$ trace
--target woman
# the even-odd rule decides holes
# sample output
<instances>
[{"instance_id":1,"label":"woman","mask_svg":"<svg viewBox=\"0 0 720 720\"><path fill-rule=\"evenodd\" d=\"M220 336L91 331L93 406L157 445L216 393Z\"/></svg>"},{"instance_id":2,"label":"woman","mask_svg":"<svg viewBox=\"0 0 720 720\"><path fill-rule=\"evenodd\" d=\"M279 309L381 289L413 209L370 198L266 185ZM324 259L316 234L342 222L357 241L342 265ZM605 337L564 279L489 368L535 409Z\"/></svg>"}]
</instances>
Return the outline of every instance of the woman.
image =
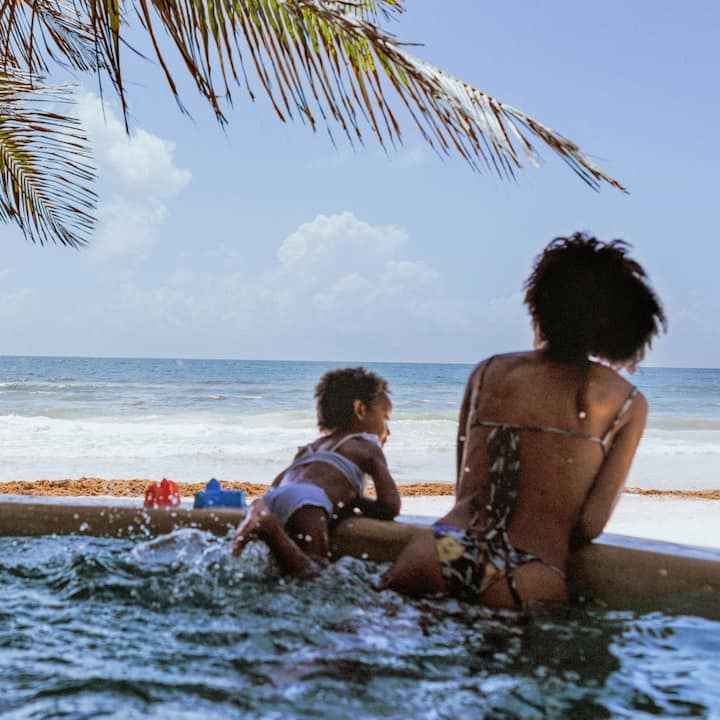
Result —
<instances>
[{"instance_id":1,"label":"woman","mask_svg":"<svg viewBox=\"0 0 720 720\"><path fill-rule=\"evenodd\" d=\"M494 356L480 363L469 377L460 413L457 449L456 503L452 510L430 529L418 532L383 578L383 586L408 594L446 594L495 607L520 607L533 601L563 601L569 597L565 577L571 545L588 541L601 534L620 496L647 417L647 401L618 371L622 369L633 371L665 321L663 310L640 265L627 256L627 244L618 240L606 244L580 233L552 241L538 258L525 286L525 298L536 334L535 350Z\"/></svg>"}]
</instances>

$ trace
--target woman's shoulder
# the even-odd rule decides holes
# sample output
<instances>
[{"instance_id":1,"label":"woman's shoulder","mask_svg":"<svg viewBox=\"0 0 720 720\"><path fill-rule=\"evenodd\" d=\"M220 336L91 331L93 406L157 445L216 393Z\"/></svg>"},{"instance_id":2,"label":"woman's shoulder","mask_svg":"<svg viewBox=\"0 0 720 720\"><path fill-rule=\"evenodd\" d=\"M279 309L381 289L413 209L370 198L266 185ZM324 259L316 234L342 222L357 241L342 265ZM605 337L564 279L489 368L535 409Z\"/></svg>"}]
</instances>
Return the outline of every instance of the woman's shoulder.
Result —
<instances>
[{"instance_id":1,"label":"woman's shoulder","mask_svg":"<svg viewBox=\"0 0 720 720\"><path fill-rule=\"evenodd\" d=\"M602 363L593 362L588 373L587 392L587 399L589 408L593 408L606 418L606 423L610 423L611 428L632 420L644 423L648 412L648 403L645 397L630 380L613 368Z\"/></svg>"},{"instance_id":2,"label":"woman's shoulder","mask_svg":"<svg viewBox=\"0 0 720 720\"><path fill-rule=\"evenodd\" d=\"M630 379L625 377L622 373L610 366L604 363L594 361L590 363L588 374L588 380L594 387L604 395L615 396L626 396L632 393L636 395L640 393Z\"/></svg>"},{"instance_id":3,"label":"woman's shoulder","mask_svg":"<svg viewBox=\"0 0 720 720\"><path fill-rule=\"evenodd\" d=\"M485 374L490 368L508 370L508 369L533 362L536 354L535 351L521 351L496 354L487 357L477 363L469 375L471 380Z\"/></svg>"}]
</instances>

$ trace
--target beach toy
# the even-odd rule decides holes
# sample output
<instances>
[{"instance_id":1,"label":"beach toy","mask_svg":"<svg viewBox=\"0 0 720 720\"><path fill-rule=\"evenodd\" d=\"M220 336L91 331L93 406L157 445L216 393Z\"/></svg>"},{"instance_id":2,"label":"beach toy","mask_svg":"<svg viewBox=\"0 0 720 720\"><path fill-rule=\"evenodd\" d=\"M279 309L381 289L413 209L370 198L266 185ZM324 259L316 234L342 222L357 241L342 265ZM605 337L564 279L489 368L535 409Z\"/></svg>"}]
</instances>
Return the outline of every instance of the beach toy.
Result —
<instances>
[{"instance_id":1,"label":"beach toy","mask_svg":"<svg viewBox=\"0 0 720 720\"><path fill-rule=\"evenodd\" d=\"M211 478L208 482L204 491L196 492L194 502L194 508L201 508L216 507L220 506L242 508L246 507L245 495L242 490L223 490L218 480Z\"/></svg>"},{"instance_id":2,"label":"beach toy","mask_svg":"<svg viewBox=\"0 0 720 720\"><path fill-rule=\"evenodd\" d=\"M176 483L165 478L163 478L161 482L152 484L146 488L144 499L144 507L148 508L165 507L176 507L180 505L181 499L179 488Z\"/></svg>"}]
</instances>

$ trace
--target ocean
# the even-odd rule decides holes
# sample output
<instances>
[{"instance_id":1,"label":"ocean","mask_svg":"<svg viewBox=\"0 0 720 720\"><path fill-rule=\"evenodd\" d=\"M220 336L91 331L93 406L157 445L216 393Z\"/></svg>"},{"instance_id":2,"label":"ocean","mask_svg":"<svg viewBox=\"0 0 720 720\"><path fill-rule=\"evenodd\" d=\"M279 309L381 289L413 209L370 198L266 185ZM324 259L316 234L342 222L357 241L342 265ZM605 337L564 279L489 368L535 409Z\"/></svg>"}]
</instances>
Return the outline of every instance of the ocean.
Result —
<instances>
[{"instance_id":1,"label":"ocean","mask_svg":"<svg viewBox=\"0 0 720 720\"><path fill-rule=\"evenodd\" d=\"M79 477L173 479L179 482L198 482L212 478L267 483L289 462L297 447L317 437L313 391L320 376L328 369L360 363L218 360L31 357L0 357L0 481L74 478ZM720 369L641 368L630 378L648 397L650 412L647 428L627 484L644 489L716 489L720 483ZM390 438L385 449L391 471L399 484L422 482L453 482L456 421L464 384L473 365L417 363L364 363L389 381L394 405Z\"/></svg>"},{"instance_id":2,"label":"ocean","mask_svg":"<svg viewBox=\"0 0 720 720\"><path fill-rule=\"evenodd\" d=\"M229 556L226 541L190 528L152 539L115 539L80 536L0 537L0 582L5 592L0 618L0 717L15 720L31 718L271 718L359 720L374 718L598 718L717 717L720 623L689 615L659 612L609 611L590 602L521 618L454 601L409 600L391 592L373 590L385 566L343 557L313 582L280 577L263 544L252 544L239 560ZM0 357L0 480L80 477L204 479L211 477L268 482L287 462L297 446L315 437L313 388L320 375L337 363L47 358ZM720 370L645 369L634 377L651 402L650 424L630 483L682 487L699 480L713 486L719 464ZM469 365L367 364L390 380L395 408L386 450L393 475L401 482L451 480L456 416Z\"/></svg>"}]
</instances>

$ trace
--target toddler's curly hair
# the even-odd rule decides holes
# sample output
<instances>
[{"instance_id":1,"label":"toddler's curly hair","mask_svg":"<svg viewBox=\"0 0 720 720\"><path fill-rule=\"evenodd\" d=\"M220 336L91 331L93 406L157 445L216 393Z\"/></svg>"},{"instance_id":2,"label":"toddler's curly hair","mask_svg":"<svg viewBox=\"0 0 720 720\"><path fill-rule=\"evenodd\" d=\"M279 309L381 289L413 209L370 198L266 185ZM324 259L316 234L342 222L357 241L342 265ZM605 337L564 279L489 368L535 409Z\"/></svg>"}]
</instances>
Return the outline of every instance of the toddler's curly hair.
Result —
<instances>
[{"instance_id":1,"label":"toddler's curly hair","mask_svg":"<svg viewBox=\"0 0 720 720\"><path fill-rule=\"evenodd\" d=\"M361 400L367 405L380 396L389 394L387 381L362 367L354 367L334 370L324 373L315 389L315 396L317 403L317 420L319 429L324 432L330 432L336 430L347 430L351 427L354 415L354 400Z\"/></svg>"}]
</instances>

